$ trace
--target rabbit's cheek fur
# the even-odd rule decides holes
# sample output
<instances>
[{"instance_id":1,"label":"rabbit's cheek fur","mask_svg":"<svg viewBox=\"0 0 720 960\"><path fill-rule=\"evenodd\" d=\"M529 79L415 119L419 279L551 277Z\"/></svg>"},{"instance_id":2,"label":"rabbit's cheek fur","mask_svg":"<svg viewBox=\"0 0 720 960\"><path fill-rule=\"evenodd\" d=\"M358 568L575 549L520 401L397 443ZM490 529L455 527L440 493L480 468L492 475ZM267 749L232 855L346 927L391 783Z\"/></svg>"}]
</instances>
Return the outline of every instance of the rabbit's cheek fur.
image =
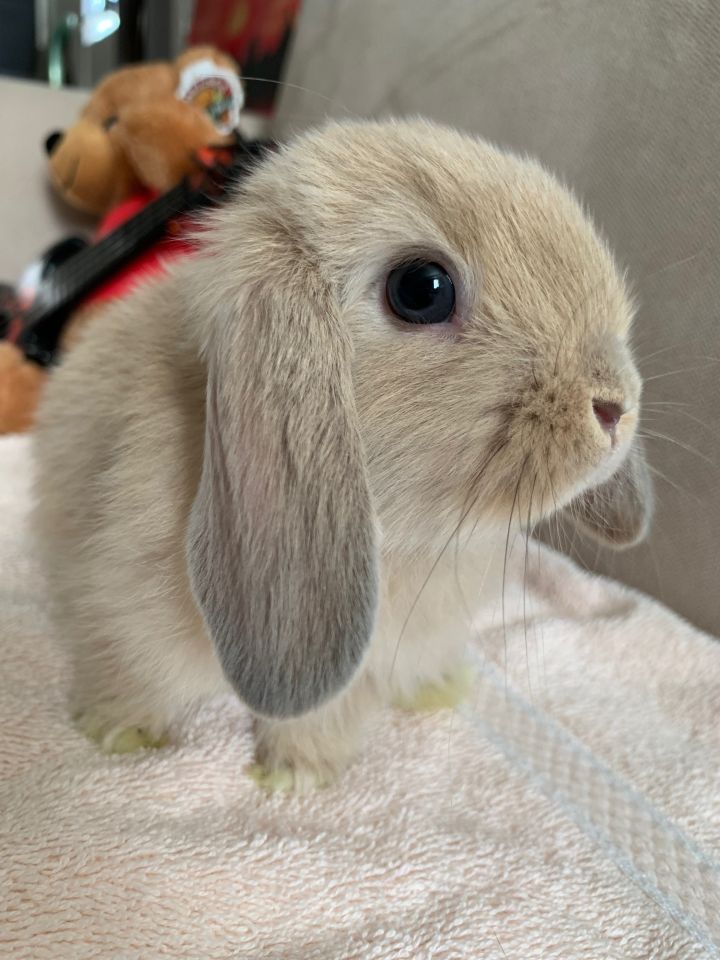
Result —
<instances>
[{"instance_id":1,"label":"rabbit's cheek fur","mask_svg":"<svg viewBox=\"0 0 720 960\"><path fill-rule=\"evenodd\" d=\"M356 339L355 386L372 487L387 540L398 548L412 543L415 549L445 540L463 517L470 527L478 521L506 524L513 509L516 522L526 524L554 512L584 490L607 480L625 460L634 438L640 392L640 380L623 340L611 330L587 338L587 342L559 338L556 344L500 364L491 334L483 337L437 338L432 330L406 337L396 333L380 341L359 333ZM592 409L594 401L614 403L626 411L613 431L605 430Z\"/></svg>"}]
</instances>

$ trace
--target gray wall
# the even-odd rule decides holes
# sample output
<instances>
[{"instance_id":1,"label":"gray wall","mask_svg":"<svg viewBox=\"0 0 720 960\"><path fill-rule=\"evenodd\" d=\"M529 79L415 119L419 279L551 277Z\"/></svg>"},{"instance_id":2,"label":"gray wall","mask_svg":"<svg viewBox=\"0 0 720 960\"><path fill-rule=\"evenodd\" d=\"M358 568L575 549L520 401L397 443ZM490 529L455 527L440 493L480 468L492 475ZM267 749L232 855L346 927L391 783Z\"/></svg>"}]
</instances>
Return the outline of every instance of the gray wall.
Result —
<instances>
[{"instance_id":1,"label":"gray wall","mask_svg":"<svg viewBox=\"0 0 720 960\"><path fill-rule=\"evenodd\" d=\"M286 78L291 85L282 99L278 128L282 135L328 116L422 113L538 156L577 188L610 238L638 290L637 352L647 381L645 429L665 436L649 439L650 460L658 472L659 512L651 542L625 555L612 555L585 548L586 561L657 596L701 626L719 633L720 477L720 250L720 5L706 0L477 0L306 0Z\"/></svg>"}]
</instances>

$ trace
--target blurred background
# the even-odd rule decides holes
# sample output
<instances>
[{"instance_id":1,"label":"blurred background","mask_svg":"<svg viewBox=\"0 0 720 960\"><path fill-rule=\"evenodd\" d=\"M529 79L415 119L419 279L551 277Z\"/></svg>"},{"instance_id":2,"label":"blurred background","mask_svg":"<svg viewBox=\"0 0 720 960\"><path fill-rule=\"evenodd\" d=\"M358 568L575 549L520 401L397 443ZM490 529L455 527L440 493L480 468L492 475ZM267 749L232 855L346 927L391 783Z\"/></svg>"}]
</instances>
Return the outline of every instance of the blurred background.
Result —
<instances>
[{"instance_id":1,"label":"blurred background","mask_svg":"<svg viewBox=\"0 0 720 960\"><path fill-rule=\"evenodd\" d=\"M51 115L83 102L73 89L93 86L104 73L128 61L172 56L191 42L212 42L235 55L248 78L247 107L266 117L272 133L282 138L324 118L422 113L540 158L582 196L614 247L638 294L637 353L647 384L643 429L658 488L657 520L649 543L625 554L613 554L577 541L563 545L584 563L653 594L700 626L720 635L720 499L718 492L720 452L720 260L720 5L711 0L442 0L228 0L152 0L86 0L0 0L0 73L57 88L66 101L37 96L23 103L18 84L0 85L0 110L19 116L12 136L40 138ZM22 238L41 247L47 238L26 232L27 212L21 213L12 244L0 244L0 270L8 275L29 252ZM0 159L0 184L22 182L24 160ZM24 118L35 126L23 134Z\"/></svg>"},{"instance_id":2,"label":"blurred background","mask_svg":"<svg viewBox=\"0 0 720 960\"><path fill-rule=\"evenodd\" d=\"M250 109L269 111L275 98L274 80L278 79L285 58L300 0L143 0L0 0L0 72L11 76L46 80L51 86L92 87L107 73L125 64L146 60L172 59L191 43L210 43L223 48L241 62L247 74L259 79L247 82L246 99Z\"/></svg>"}]
</instances>

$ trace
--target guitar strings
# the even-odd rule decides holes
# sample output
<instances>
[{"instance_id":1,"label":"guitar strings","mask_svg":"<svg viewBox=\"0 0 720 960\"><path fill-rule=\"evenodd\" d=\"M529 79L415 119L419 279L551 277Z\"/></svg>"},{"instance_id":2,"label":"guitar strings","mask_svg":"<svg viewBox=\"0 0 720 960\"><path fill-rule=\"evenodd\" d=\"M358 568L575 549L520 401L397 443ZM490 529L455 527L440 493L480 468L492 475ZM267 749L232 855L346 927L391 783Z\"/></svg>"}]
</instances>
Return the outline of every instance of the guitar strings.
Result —
<instances>
[{"instance_id":1,"label":"guitar strings","mask_svg":"<svg viewBox=\"0 0 720 960\"><path fill-rule=\"evenodd\" d=\"M103 274L112 270L113 262L125 252L130 255L139 237L145 239L156 230L160 231L172 217L189 210L187 181L183 181L122 224L108 235L74 255L64 264L60 264L46 281L44 294L26 312L25 327L36 326L64 304L68 304L81 296L85 289L102 278ZM226 173L227 179L245 170L245 165L236 163ZM244 145L244 157L250 161L255 158L255 153Z\"/></svg>"},{"instance_id":2,"label":"guitar strings","mask_svg":"<svg viewBox=\"0 0 720 960\"><path fill-rule=\"evenodd\" d=\"M37 322L43 314L57 308L60 302L81 294L83 287L93 280L87 274L101 272L112 267L112 261L125 249L134 247L138 234L144 237L149 232L163 227L168 219L183 210L180 194L167 202L168 195L158 198L158 207L141 211L107 236L76 254L65 264L59 265L46 282L46 294L35 306L31 306L27 313L28 320Z\"/></svg>"}]
</instances>

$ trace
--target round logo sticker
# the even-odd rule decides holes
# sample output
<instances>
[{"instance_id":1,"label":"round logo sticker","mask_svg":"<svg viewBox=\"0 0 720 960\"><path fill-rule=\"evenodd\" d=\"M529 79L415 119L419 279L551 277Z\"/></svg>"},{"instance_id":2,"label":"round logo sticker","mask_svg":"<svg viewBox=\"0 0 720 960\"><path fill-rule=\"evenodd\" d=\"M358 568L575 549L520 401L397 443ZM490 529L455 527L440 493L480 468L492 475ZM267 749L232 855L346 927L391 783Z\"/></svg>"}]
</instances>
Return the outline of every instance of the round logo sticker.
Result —
<instances>
[{"instance_id":1,"label":"round logo sticker","mask_svg":"<svg viewBox=\"0 0 720 960\"><path fill-rule=\"evenodd\" d=\"M238 77L233 71L217 64L210 59L203 59L192 63L182 71L176 95L180 99L190 103L206 112L220 133L227 134L231 132L237 127L244 98L242 86Z\"/></svg>"}]
</instances>

